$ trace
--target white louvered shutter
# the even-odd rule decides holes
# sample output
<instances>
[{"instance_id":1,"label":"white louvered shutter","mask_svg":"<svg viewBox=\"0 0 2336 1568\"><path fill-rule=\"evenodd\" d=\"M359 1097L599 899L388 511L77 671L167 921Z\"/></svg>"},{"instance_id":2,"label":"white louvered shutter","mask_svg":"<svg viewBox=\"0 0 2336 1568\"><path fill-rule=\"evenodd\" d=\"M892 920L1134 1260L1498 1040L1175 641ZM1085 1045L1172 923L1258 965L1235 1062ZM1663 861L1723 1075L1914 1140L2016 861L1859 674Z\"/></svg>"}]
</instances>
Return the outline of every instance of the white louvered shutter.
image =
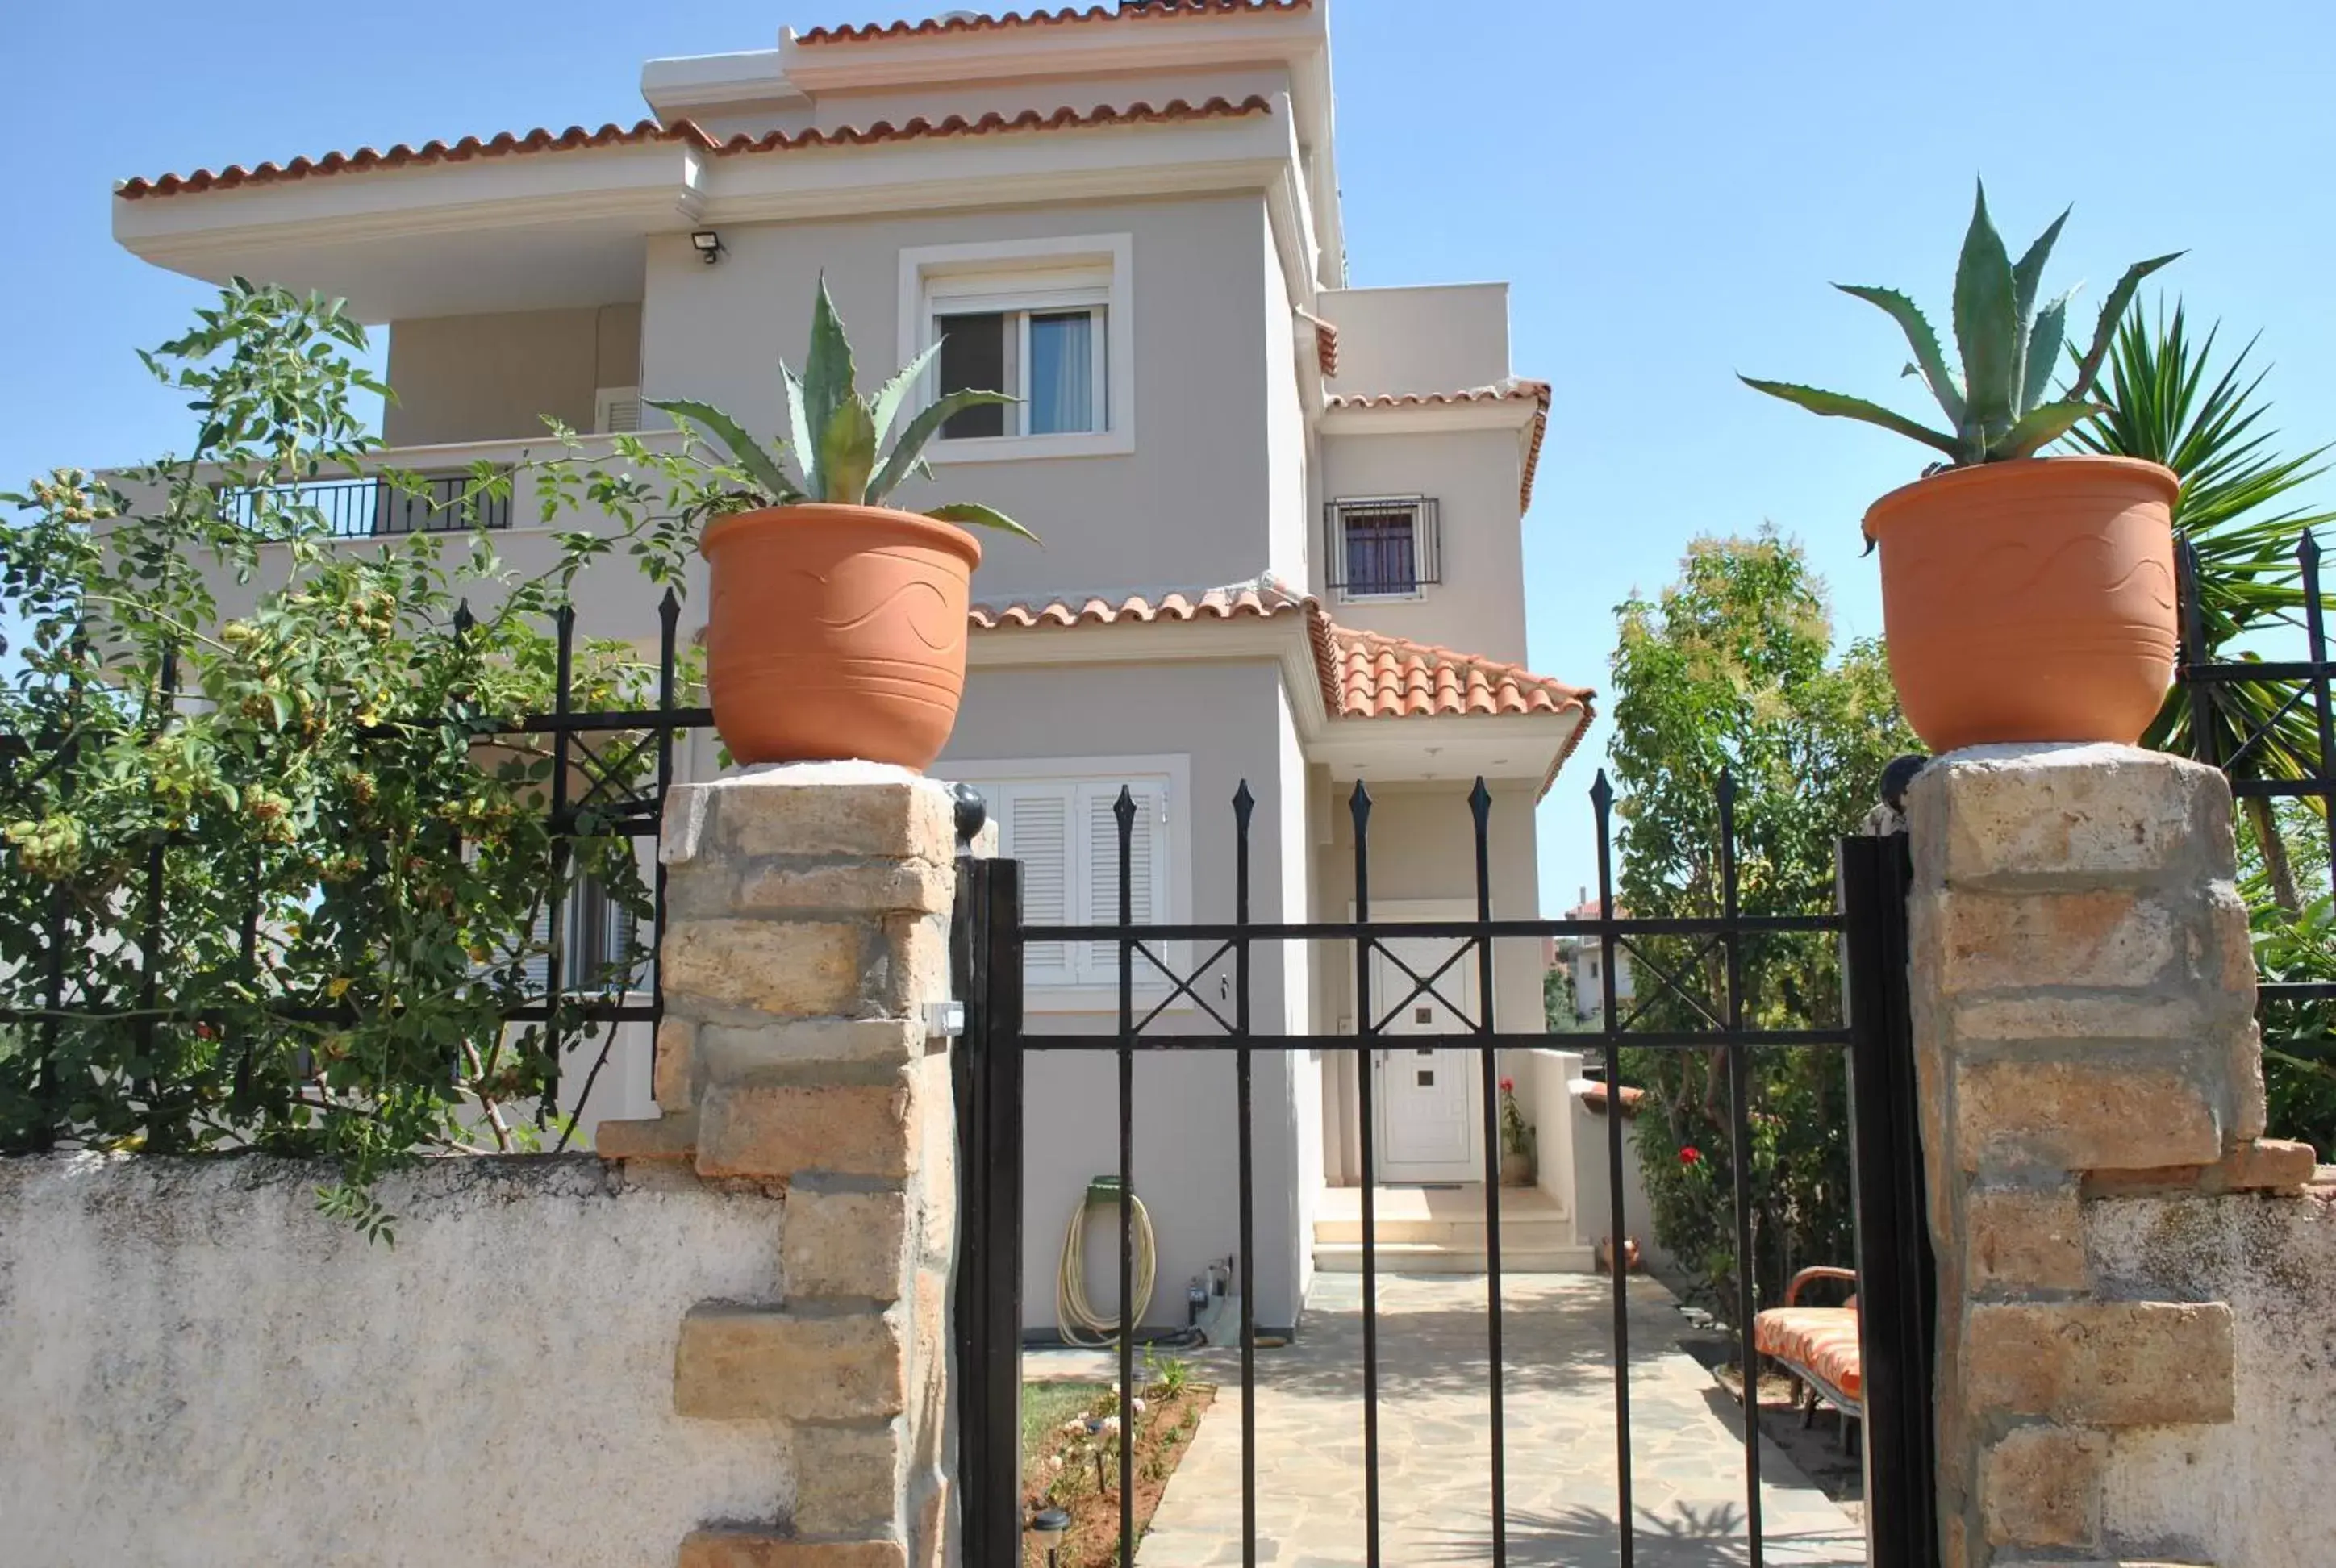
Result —
<instances>
[{"instance_id":1,"label":"white louvered shutter","mask_svg":"<svg viewBox=\"0 0 2336 1568\"><path fill-rule=\"evenodd\" d=\"M1074 845L1072 831L1075 786L1066 784L1018 784L994 787L993 807L1000 804L1001 852L1022 864L1022 919L1027 925L1060 925L1073 922ZM1025 986L1061 986L1075 983L1069 943L1032 941L1025 949Z\"/></svg>"},{"instance_id":2,"label":"white louvered shutter","mask_svg":"<svg viewBox=\"0 0 2336 1568\"><path fill-rule=\"evenodd\" d=\"M638 386L599 388L596 394L596 429L602 433L636 433L642 429L643 406Z\"/></svg>"},{"instance_id":3,"label":"white louvered shutter","mask_svg":"<svg viewBox=\"0 0 2336 1568\"><path fill-rule=\"evenodd\" d=\"M1134 924L1160 924L1166 920L1165 878L1167 797L1164 784L1147 781L1126 784L1136 807L1129 836L1129 904ZM1120 920L1119 828L1115 809L1123 784L1108 784L1078 786L1087 854L1083 881L1088 896L1088 923L1111 924ZM1081 979L1087 984L1117 982L1119 950L1115 943L1091 943L1081 956ZM1135 961L1134 976L1139 986L1159 980L1158 968L1140 956ZM1155 943L1152 950L1166 958Z\"/></svg>"}]
</instances>

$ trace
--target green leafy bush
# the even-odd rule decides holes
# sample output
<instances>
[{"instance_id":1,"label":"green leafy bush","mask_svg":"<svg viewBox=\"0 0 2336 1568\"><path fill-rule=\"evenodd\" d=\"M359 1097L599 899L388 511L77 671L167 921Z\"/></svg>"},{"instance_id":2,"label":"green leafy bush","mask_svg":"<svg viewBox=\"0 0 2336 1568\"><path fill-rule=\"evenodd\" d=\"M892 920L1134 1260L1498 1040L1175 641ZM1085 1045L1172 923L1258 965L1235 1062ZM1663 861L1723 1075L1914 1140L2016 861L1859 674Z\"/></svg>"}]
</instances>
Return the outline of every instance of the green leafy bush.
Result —
<instances>
[{"instance_id":1,"label":"green leafy bush","mask_svg":"<svg viewBox=\"0 0 2336 1568\"><path fill-rule=\"evenodd\" d=\"M577 573L614 541L561 532L554 568L521 580L495 560L487 534L415 534L373 544L334 540L315 482L350 475L375 443L351 405L358 392L383 392L355 359L365 335L335 304L238 282L182 336L146 357L196 415L188 452L106 478L65 470L34 482L0 531L0 589L27 628L0 688L0 1154L62 1147L187 1153L251 1148L340 1160L347 1180L327 1206L377 1233L386 1219L358 1190L387 1165L420 1151L529 1148L541 1137L536 1106L551 1069L544 1023L506 1027L504 1015L541 997L543 911L582 873L643 920L651 906L630 845L596 809L580 812L564 872L554 874L549 747L493 723L551 707L556 659L548 625ZM655 674L625 646L580 644L572 701L584 710L651 706ZM258 581L256 609L223 618L214 585ZM636 944L582 989L620 989L647 956ZM570 1042L583 1032L582 995L556 998L551 1023ZM453 506L468 511L510 482L482 469ZM455 625L461 591L495 598L465 630ZM600 743L608 772L638 777L619 764L623 735Z\"/></svg>"}]
</instances>

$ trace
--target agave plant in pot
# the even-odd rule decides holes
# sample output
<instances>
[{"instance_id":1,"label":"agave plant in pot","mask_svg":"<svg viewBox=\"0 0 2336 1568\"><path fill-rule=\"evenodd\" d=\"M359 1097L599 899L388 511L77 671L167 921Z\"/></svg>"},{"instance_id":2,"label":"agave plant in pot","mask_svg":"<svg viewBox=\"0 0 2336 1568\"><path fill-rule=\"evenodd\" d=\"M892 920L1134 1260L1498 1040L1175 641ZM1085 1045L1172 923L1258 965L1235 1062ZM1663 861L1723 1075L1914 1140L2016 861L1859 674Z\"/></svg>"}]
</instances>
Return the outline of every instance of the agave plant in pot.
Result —
<instances>
[{"instance_id":1,"label":"agave plant in pot","mask_svg":"<svg viewBox=\"0 0 2336 1568\"><path fill-rule=\"evenodd\" d=\"M2066 350L2067 381L2058 387L2074 288L2039 307L2040 276L2068 213L2061 213L2015 264L1990 219L1982 186L1961 252L1954 286L1952 322L1961 375L1949 370L1937 336L1914 302L1894 289L1840 285L1844 291L1878 306L1899 322L1914 352L1905 375L1921 376L1946 414L1948 430L1932 429L1872 402L1806 386L1742 377L1751 386L1820 414L1856 418L1911 437L1946 454L1919 480L1876 500L1864 517L1866 540L1879 549L1888 658L1908 722L1935 753L1991 742L2137 741L2157 712L2173 674L2177 629L2171 525L2177 476L2156 463L2099 455L2035 455L2102 407L2088 395L2139 281L2176 256L2135 263L2109 293L2086 351Z\"/></svg>"},{"instance_id":2,"label":"agave plant in pot","mask_svg":"<svg viewBox=\"0 0 2336 1568\"><path fill-rule=\"evenodd\" d=\"M648 399L649 404L707 433L729 455L720 492L698 542L708 563L707 679L716 730L741 764L862 758L922 770L939 755L953 727L964 684L970 573L981 561L981 547L959 523L1036 537L996 509L960 502L917 513L882 504L911 475L930 476L922 452L948 420L966 408L1015 401L997 391L954 390L911 414L911 401L939 346L928 349L868 396L857 392L852 351L822 278L803 375L782 365L790 440L765 447L724 410L695 399Z\"/></svg>"}]
</instances>

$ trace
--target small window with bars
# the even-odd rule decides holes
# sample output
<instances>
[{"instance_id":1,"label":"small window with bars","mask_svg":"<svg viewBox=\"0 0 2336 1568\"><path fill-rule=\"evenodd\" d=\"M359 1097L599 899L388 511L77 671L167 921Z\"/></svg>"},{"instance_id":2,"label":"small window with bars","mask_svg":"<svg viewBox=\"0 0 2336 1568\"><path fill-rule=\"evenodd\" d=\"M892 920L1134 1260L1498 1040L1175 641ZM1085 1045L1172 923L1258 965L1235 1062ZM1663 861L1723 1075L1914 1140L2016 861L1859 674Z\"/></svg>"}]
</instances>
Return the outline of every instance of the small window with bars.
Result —
<instances>
[{"instance_id":1,"label":"small window with bars","mask_svg":"<svg viewBox=\"0 0 2336 1568\"><path fill-rule=\"evenodd\" d=\"M1326 550L1330 589L1346 599L1416 598L1441 579L1440 523L1436 501L1422 496L1341 499L1326 505Z\"/></svg>"}]
</instances>

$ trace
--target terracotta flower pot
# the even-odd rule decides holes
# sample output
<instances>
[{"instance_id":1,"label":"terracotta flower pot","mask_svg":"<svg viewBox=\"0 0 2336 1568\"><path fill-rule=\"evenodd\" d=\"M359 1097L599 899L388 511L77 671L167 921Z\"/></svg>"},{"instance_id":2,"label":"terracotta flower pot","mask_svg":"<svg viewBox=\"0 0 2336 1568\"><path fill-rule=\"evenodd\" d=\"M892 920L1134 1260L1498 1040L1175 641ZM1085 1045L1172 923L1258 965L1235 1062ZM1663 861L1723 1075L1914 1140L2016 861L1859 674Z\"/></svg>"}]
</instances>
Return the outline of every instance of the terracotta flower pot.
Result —
<instances>
[{"instance_id":1,"label":"terracotta flower pot","mask_svg":"<svg viewBox=\"0 0 2336 1568\"><path fill-rule=\"evenodd\" d=\"M739 764L862 758L923 770L939 755L953 727L964 686L969 576L982 556L977 541L956 526L885 508L813 503L764 509L720 518L706 527L700 545L709 562L708 678L716 729Z\"/></svg>"},{"instance_id":2,"label":"terracotta flower pot","mask_svg":"<svg viewBox=\"0 0 2336 1568\"><path fill-rule=\"evenodd\" d=\"M2136 742L2158 710L2173 678L2178 626L2170 516L2180 482L2161 465L2127 458L2068 455L1953 469L1883 495L1865 513L1865 532L1879 544L1888 658L1907 720L1934 754L1987 743L2059 741Z\"/></svg>"},{"instance_id":3,"label":"terracotta flower pot","mask_svg":"<svg viewBox=\"0 0 2336 1568\"><path fill-rule=\"evenodd\" d=\"M1533 1178L1533 1159L1529 1154L1504 1152L1500 1163L1500 1183L1504 1187L1524 1187L1532 1184Z\"/></svg>"}]
</instances>

